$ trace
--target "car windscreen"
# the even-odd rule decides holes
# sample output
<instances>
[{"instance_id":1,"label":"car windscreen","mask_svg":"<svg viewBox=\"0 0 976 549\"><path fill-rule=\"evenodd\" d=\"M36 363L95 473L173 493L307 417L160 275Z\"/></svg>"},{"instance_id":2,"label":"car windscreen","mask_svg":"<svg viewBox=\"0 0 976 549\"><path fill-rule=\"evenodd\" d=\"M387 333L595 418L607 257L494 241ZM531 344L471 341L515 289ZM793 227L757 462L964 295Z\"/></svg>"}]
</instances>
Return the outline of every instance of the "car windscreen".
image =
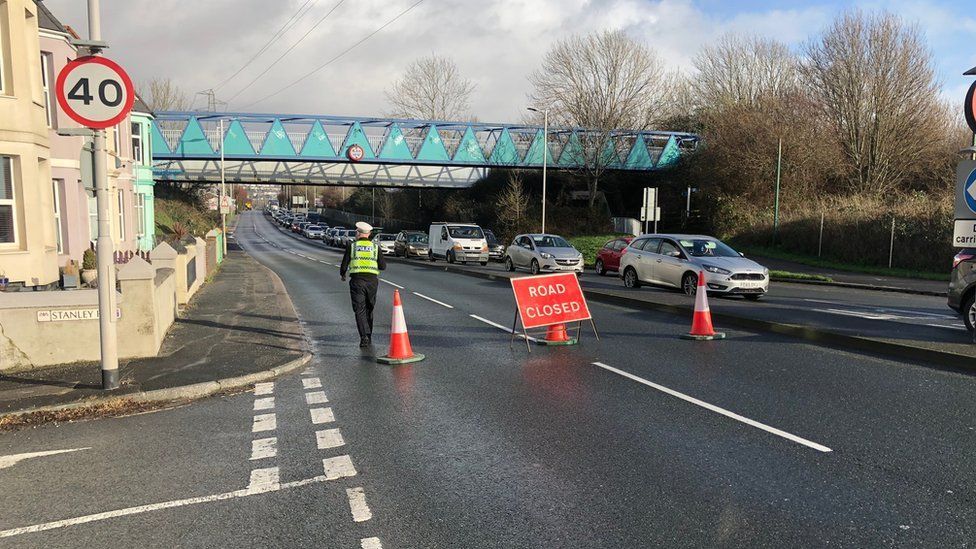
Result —
<instances>
[{"instance_id":1,"label":"car windscreen","mask_svg":"<svg viewBox=\"0 0 976 549\"><path fill-rule=\"evenodd\" d=\"M534 243L536 247L547 248L571 248L572 246L565 240L561 237L548 235L538 235L532 237Z\"/></svg>"},{"instance_id":2,"label":"car windscreen","mask_svg":"<svg viewBox=\"0 0 976 549\"><path fill-rule=\"evenodd\" d=\"M388 234L381 234L377 237L382 241L394 241L396 237L394 236L396 235Z\"/></svg>"},{"instance_id":3,"label":"car windscreen","mask_svg":"<svg viewBox=\"0 0 976 549\"><path fill-rule=\"evenodd\" d=\"M694 257L740 257L740 255L734 250L720 241L708 239L681 239L679 242L683 249L690 255Z\"/></svg>"},{"instance_id":4,"label":"car windscreen","mask_svg":"<svg viewBox=\"0 0 976 549\"><path fill-rule=\"evenodd\" d=\"M411 243L428 243L428 236L421 234L412 234L408 236L408 241Z\"/></svg>"},{"instance_id":5,"label":"car windscreen","mask_svg":"<svg viewBox=\"0 0 976 549\"><path fill-rule=\"evenodd\" d=\"M313 230L321 230L321 227L316 225L310 225L305 229L310 231Z\"/></svg>"},{"instance_id":6,"label":"car windscreen","mask_svg":"<svg viewBox=\"0 0 976 549\"><path fill-rule=\"evenodd\" d=\"M474 226L449 226L448 228L451 238L478 239L484 239L484 234L480 227Z\"/></svg>"}]
</instances>

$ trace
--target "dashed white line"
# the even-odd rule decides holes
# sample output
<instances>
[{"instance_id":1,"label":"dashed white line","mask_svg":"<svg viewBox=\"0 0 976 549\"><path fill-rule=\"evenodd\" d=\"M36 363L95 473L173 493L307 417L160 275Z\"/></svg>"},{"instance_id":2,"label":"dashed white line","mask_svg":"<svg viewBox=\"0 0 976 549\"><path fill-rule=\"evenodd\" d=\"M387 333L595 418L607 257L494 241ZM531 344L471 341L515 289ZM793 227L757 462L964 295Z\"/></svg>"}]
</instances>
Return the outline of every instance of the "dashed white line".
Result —
<instances>
[{"instance_id":1,"label":"dashed white line","mask_svg":"<svg viewBox=\"0 0 976 549\"><path fill-rule=\"evenodd\" d=\"M830 448L764 424L719 407L652 382L628 372L623 371L600 362L593 362L592 364L599 367L660 391L690 403L767 432L781 437L821 452L832 452Z\"/></svg>"},{"instance_id":2,"label":"dashed white line","mask_svg":"<svg viewBox=\"0 0 976 549\"><path fill-rule=\"evenodd\" d=\"M251 471L250 480L247 490L252 492L259 491L277 490L280 486L279 467L271 467L267 468L255 469Z\"/></svg>"},{"instance_id":3,"label":"dashed white line","mask_svg":"<svg viewBox=\"0 0 976 549\"><path fill-rule=\"evenodd\" d=\"M272 413L270 414L263 414L255 415L253 420L252 433L276 430L276 415Z\"/></svg>"},{"instance_id":4,"label":"dashed white line","mask_svg":"<svg viewBox=\"0 0 976 549\"><path fill-rule=\"evenodd\" d=\"M276 457L277 453L276 443L277 441L276 437L269 437L271 438L256 439L252 441L252 451L250 459L252 461L274 457Z\"/></svg>"},{"instance_id":5,"label":"dashed white line","mask_svg":"<svg viewBox=\"0 0 976 549\"><path fill-rule=\"evenodd\" d=\"M352 515L354 522L363 522L372 518L372 514L366 502L363 487L356 487L354 488L348 488L346 491L349 502Z\"/></svg>"},{"instance_id":6,"label":"dashed white line","mask_svg":"<svg viewBox=\"0 0 976 549\"><path fill-rule=\"evenodd\" d=\"M0 469L8 468L24 460L29 459L56 455L75 452L90 449L90 447L84 447L82 448L65 449L59 450L45 451L26 453L4 456L0 457Z\"/></svg>"},{"instance_id":7,"label":"dashed white line","mask_svg":"<svg viewBox=\"0 0 976 549\"><path fill-rule=\"evenodd\" d=\"M361 539L361 549L382 549L382 545L380 539L377 537L373 537L369 538L365 538Z\"/></svg>"},{"instance_id":8,"label":"dashed white line","mask_svg":"<svg viewBox=\"0 0 976 549\"><path fill-rule=\"evenodd\" d=\"M265 382L261 383L256 383L254 393L256 396L260 396L273 394L274 384L273 382Z\"/></svg>"},{"instance_id":9,"label":"dashed white line","mask_svg":"<svg viewBox=\"0 0 976 549\"><path fill-rule=\"evenodd\" d=\"M305 397L307 404L311 405L314 404L321 404L328 403L328 399L323 391L317 391L313 392L305 393Z\"/></svg>"},{"instance_id":10,"label":"dashed white line","mask_svg":"<svg viewBox=\"0 0 976 549\"><path fill-rule=\"evenodd\" d=\"M316 378L303 378L302 382L304 389L310 389L321 388L322 386L320 378L314 377Z\"/></svg>"},{"instance_id":11,"label":"dashed white line","mask_svg":"<svg viewBox=\"0 0 976 549\"><path fill-rule=\"evenodd\" d=\"M264 397L262 398L255 399L253 407L254 411L268 410L273 409L275 405L275 401L274 397Z\"/></svg>"},{"instance_id":12,"label":"dashed white line","mask_svg":"<svg viewBox=\"0 0 976 549\"><path fill-rule=\"evenodd\" d=\"M432 302L450 309L454 308L453 306L417 292L411 292L415 295L421 298Z\"/></svg>"},{"instance_id":13,"label":"dashed white line","mask_svg":"<svg viewBox=\"0 0 976 549\"><path fill-rule=\"evenodd\" d=\"M323 459L323 466L325 477L329 480L334 480L340 478L356 476L357 472L349 455L345 455Z\"/></svg>"},{"instance_id":14,"label":"dashed white line","mask_svg":"<svg viewBox=\"0 0 976 549\"><path fill-rule=\"evenodd\" d=\"M318 449L328 449L343 446L345 443L340 431L338 428L316 431L316 440Z\"/></svg>"},{"instance_id":15,"label":"dashed white line","mask_svg":"<svg viewBox=\"0 0 976 549\"><path fill-rule=\"evenodd\" d=\"M331 408L314 408L310 409L311 419L313 424L317 424L330 423L335 421L335 417Z\"/></svg>"},{"instance_id":16,"label":"dashed white line","mask_svg":"<svg viewBox=\"0 0 976 549\"><path fill-rule=\"evenodd\" d=\"M399 285L397 284L381 278L379 281L395 287L399 289L404 289L404 286Z\"/></svg>"},{"instance_id":17,"label":"dashed white line","mask_svg":"<svg viewBox=\"0 0 976 549\"><path fill-rule=\"evenodd\" d=\"M522 334L518 332L513 332L512 329L479 316L472 314L471 313L470 317L506 332L510 334L514 333L518 337L527 339L533 342L537 341L537 339L533 337Z\"/></svg>"}]
</instances>

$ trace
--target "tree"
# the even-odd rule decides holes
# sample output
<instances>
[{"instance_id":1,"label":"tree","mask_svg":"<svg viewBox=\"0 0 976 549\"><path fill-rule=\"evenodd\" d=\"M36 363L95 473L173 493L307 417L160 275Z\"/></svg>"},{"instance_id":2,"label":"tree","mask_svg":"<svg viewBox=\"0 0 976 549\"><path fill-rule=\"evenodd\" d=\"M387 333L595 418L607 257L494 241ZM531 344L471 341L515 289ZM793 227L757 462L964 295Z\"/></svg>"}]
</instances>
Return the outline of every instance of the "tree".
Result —
<instances>
[{"instance_id":1,"label":"tree","mask_svg":"<svg viewBox=\"0 0 976 549\"><path fill-rule=\"evenodd\" d=\"M233 198L234 198L238 211L243 211L245 202L248 200L248 192L246 188L242 185L235 185L234 188Z\"/></svg>"},{"instance_id":2,"label":"tree","mask_svg":"<svg viewBox=\"0 0 976 549\"><path fill-rule=\"evenodd\" d=\"M549 109L551 125L558 126L580 127L589 130L580 134L588 180L590 207L595 203L600 177L613 158L605 154L612 130L625 129L643 130L669 113L674 77L651 49L629 37L621 31L604 31L582 36L573 36L560 41L547 53L542 66L529 77L533 87L530 99L538 109Z\"/></svg>"},{"instance_id":3,"label":"tree","mask_svg":"<svg viewBox=\"0 0 976 549\"><path fill-rule=\"evenodd\" d=\"M695 56L694 63L699 77L693 81L692 88L699 106L708 109L719 109L733 105L759 106L762 101L771 97L783 98L795 93L799 85L799 64L796 57L785 44L769 39L726 34L713 46L705 47Z\"/></svg>"},{"instance_id":4,"label":"tree","mask_svg":"<svg viewBox=\"0 0 976 549\"><path fill-rule=\"evenodd\" d=\"M524 190L521 173L516 170L509 173L508 183L498 196L495 202L498 222L502 231L499 236L504 240L522 232L523 228L527 223L527 214L529 207L529 198Z\"/></svg>"},{"instance_id":5,"label":"tree","mask_svg":"<svg viewBox=\"0 0 976 549\"><path fill-rule=\"evenodd\" d=\"M394 108L390 116L401 118L411 118L435 120L457 120L468 118L469 100L476 86L471 81L463 77L454 61L449 58L433 55L415 60L409 67L401 79L394 83L385 95Z\"/></svg>"},{"instance_id":6,"label":"tree","mask_svg":"<svg viewBox=\"0 0 976 549\"><path fill-rule=\"evenodd\" d=\"M168 110L183 111L190 109L190 99L184 90L169 78L153 78L141 86L144 92L140 96L150 109L154 111L164 111Z\"/></svg>"},{"instance_id":7,"label":"tree","mask_svg":"<svg viewBox=\"0 0 976 549\"><path fill-rule=\"evenodd\" d=\"M932 162L946 146L949 124L939 100L939 85L935 77L932 55L917 27L905 25L899 18L889 13L867 15L859 11L851 11L837 17L826 29L822 36L807 45L803 73L819 106L839 141L844 153L844 166L849 184L853 191L885 195L914 179L931 177Z\"/></svg>"}]
</instances>

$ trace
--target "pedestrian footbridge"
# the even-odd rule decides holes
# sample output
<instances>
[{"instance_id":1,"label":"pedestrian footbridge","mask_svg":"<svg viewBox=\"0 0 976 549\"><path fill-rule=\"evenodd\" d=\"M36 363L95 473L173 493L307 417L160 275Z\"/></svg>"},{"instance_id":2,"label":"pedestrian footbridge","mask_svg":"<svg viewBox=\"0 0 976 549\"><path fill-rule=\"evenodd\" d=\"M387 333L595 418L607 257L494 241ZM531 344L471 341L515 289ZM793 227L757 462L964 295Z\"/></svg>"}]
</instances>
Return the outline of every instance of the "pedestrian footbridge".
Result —
<instances>
[{"instance_id":1,"label":"pedestrian footbridge","mask_svg":"<svg viewBox=\"0 0 976 549\"><path fill-rule=\"evenodd\" d=\"M547 140L541 126L332 116L198 112L158 112L152 128L151 147L156 181L203 183L219 182L222 164L227 182L246 183L369 186L462 188L470 186L494 167L542 169L544 145L548 147L547 162L548 169L572 170L584 167L586 144L599 140L604 145L600 163L614 170L641 171L657 170L673 165L681 155L695 149L700 139L694 134L658 131L614 130L604 143L603 134L578 128L549 128Z\"/></svg>"}]
</instances>

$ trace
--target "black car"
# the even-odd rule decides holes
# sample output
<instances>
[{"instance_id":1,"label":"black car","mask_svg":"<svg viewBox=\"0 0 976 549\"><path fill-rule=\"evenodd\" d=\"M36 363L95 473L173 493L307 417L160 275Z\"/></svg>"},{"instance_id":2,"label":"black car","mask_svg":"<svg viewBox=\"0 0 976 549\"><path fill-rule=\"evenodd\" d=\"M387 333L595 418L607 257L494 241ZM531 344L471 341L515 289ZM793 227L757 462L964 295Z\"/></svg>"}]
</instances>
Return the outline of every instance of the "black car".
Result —
<instances>
[{"instance_id":1,"label":"black car","mask_svg":"<svg viewBox=\"0 0 976 549\"><path fill-rule=\"evenodd\" d=\"M948 291L948 306L961 314L969 331L973 331L976 324L976 248L963 248L954 256Z\"/></svg>"},{"instance_id":2,"label":"black car","mask_svg":"<svg viewBox=\"0 0 976 549\"><path fill-rule=\"evenodd\" d=\"M500 242L491 230L484 230L485 236L489 250L489 259L492 261L502 261L504 257L506 249L506 245Z\"/></svg>"}]
</instances>

